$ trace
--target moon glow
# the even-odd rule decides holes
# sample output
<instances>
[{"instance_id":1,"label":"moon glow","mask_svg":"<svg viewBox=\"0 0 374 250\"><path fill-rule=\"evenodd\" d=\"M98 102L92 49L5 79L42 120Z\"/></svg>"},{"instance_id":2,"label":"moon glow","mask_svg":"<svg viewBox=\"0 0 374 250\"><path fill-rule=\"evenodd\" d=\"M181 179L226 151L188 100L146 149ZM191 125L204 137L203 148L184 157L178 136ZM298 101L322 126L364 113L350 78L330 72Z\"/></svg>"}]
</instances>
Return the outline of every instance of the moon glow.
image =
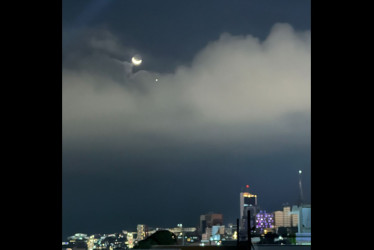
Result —
<instances>
[{"instance_id":1,"label":"moon glow","mask_svg":"<svg viewBox=\"0 0 374 250\"><path fill-rule=\"evenodd\" d=\"M137 55L138 56L133 56L131 60L133 64L133 65L138 66L142 63L142 61L141 57Z\"/></svg>"}]
</instances>

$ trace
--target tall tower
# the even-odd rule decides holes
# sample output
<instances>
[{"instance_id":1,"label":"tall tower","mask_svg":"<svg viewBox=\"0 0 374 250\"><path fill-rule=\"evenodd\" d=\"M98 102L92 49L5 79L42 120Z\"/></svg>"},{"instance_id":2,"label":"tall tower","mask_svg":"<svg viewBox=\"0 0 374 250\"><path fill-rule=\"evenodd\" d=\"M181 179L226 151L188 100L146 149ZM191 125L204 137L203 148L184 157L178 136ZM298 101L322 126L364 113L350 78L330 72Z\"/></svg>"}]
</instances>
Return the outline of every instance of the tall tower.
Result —
<instances>
[{"instance_id":1,"label":"tall tower","mask_svg":"<svg viewBox=\"0 0 374 250\"><path fill-rule=\"evenodd\" d=\"M245 189L240 194L240 231L243 231L242 235L246 235L247 227L248 227L248 223L249 221L251 227L255 226L255 222L256 218L255 216L257 212L257 195L256 195L249 193L249 185L246 185ZM251 218L247 218L247 214L249 210L250 212Z\"/></svg>"},{"instance_id":2,"label":"tall tower","mask_svg":"<svg viewBox=\"0 0 374 250\"><path fill-rule=\"evenodd\" d=\"M300 194L299 199L299 206L301 206L302 205L304 201L302 189L302 172L303 171L299 170L299 196Z\"/></svg>"},{"instance_id":3,"label":"tall tower","mask_svg":"<svg viewBox=\"0 0 374 250\"><path fill-rule=\"evenodd\" d=\"M147 226L142 224L138 224L137 227L137 236L136 240L139 241L145 239L147 236L148 227Z\"/></svg>"}]
</instances>

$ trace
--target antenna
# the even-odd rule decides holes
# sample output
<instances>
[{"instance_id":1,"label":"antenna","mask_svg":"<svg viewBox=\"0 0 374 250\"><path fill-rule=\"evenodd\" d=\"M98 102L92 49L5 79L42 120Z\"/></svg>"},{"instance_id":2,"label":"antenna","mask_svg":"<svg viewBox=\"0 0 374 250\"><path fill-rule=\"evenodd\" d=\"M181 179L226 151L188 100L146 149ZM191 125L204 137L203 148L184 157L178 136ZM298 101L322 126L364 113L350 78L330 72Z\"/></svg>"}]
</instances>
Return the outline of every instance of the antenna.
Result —
<instances>
[{"instance_id":1,"label":"antenna","mask_svg":"<svg viewBox=\"0 0 374 250\"><path fill-rule=\"evenodd\" d=\"M300 194L299 201L299 205L302 205L304 200L303 196L302 187L302 172L303 171L299 170L299 190Z\"/></svg>"}]
</instances>

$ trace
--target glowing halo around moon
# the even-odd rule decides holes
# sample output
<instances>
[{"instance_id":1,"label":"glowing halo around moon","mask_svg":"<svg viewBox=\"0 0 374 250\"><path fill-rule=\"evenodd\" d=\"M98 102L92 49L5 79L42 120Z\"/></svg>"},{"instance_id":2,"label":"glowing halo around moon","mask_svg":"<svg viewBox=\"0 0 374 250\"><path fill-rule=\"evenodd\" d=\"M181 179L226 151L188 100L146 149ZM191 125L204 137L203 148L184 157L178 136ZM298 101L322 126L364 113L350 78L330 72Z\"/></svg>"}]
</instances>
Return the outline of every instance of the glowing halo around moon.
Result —
<instances>
[{"instance_id":1,"label":"glowing halo around moon","mask_svg":"<svg viewBox=\"0 0 374 250\"><path fill-rule=\"evenodd\" d=\"M138 66L142 63L142 58L138 55L134 55L136 56L133 56L131 60L133 65Z\"/></svg>"}]
</instances>

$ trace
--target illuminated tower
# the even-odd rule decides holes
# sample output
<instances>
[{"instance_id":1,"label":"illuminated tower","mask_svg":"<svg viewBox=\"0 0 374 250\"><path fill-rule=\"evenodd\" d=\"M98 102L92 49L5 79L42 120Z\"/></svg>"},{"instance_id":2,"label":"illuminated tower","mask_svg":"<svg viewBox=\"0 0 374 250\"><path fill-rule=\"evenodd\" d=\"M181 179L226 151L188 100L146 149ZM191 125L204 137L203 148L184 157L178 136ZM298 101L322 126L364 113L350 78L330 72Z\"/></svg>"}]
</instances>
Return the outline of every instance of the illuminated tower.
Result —
<instances>
[{"instance_id":1,"label":"illuminated tower","mask_svg":"<svg viewBox=\"0 0 374 250\"><path fill-rule=\"evenodd\" d=\"M145 239L147 236L148 227L146 225L140 224L138 225L137 226L137 236L136 240L139 241Z\"/></svg>"},{"instance_id":2,"label":"illuminated tower","mask_svg":"<svg viewBox=\"0 0 374 250\"><path fill-rule=\"evenodd\" d=\"M302 172L303 171L299 170L299 193L300 191L299 203L300 207L302 205L304 201L303 197L302 186Z\"/></svg>"},{"instance_id":3,"label":"illuminated tower","mask_svg":"<svg viewBox=\"0 0 374 250\"><path fill-rule=\"evenodd\" d=\"M245 235L247 234L243 233L247 231L248 224L248 220L250 222L250 226L253 227L255 224L256 217L255 217L257 210L257 195L256 195L249 193L249 185L246 185L246 187L244 191L240 193L240 231L242 231L244 236ZM247 218L247 214L249 210L250 212L251 218Z\"/></svg>"},{"instance_id":4,"label":"illuminated tower","mask_svg":"<svg viewBox=\"0 0 374 250\"><path fill-rule=\"evenodd\" d=\"M127 244L128 248L132 248L134 247L134 243L133 234L131 233L127 233L127 240L125 244Z\"/></svg>"}]
</instances>

